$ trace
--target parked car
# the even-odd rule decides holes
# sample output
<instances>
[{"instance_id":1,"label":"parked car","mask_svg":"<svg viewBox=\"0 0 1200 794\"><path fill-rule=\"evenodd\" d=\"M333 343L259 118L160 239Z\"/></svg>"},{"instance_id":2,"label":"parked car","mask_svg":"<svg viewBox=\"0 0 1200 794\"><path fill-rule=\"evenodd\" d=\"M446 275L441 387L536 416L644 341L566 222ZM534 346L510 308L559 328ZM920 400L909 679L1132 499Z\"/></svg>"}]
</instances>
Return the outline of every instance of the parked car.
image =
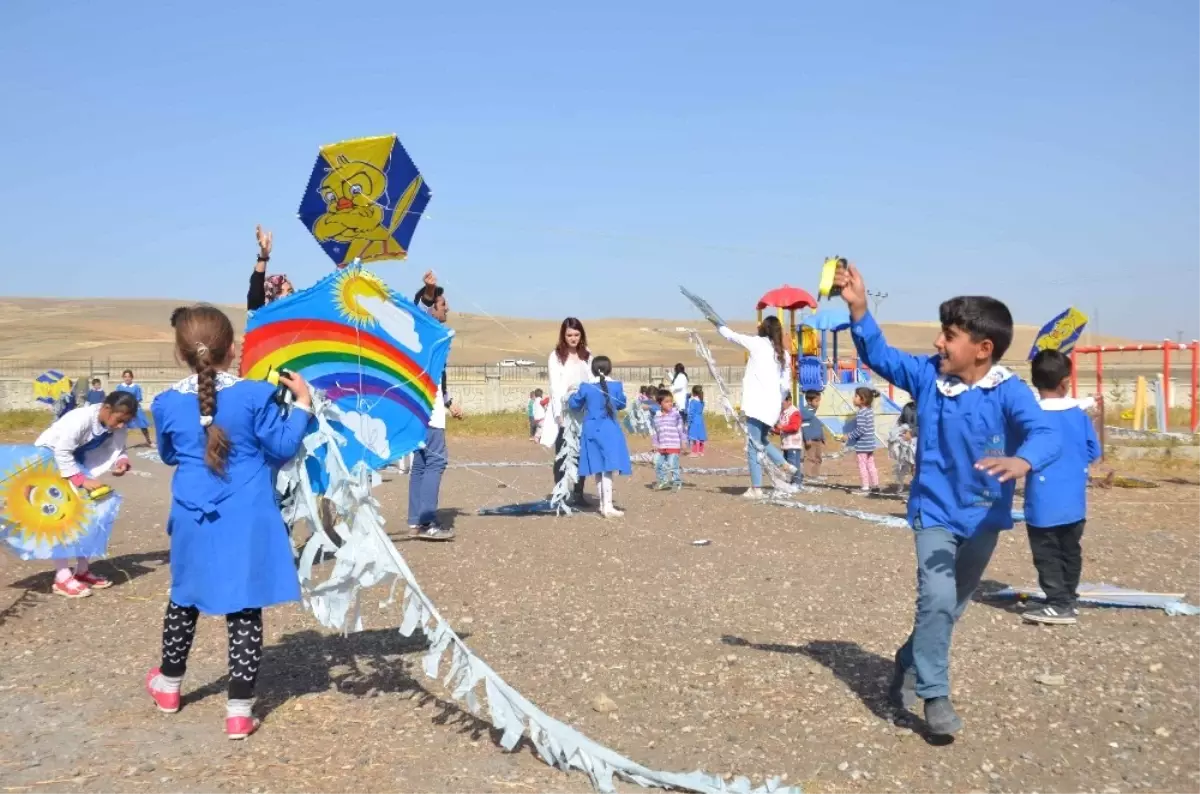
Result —
<instances>
[{"instance_id":1,"label":"parked car","mask_svg":"<svg viewBox=\"0 0 1200 794\"><path fill-rule=\"evenodd\" d=\"M504 359L499 362L499 367L516 367L519 363L514 359Z\"/></svg>"},{"instance_id":2,"label":"parked car","mask_svg":"<svg viewBox=\"0 0 1200 794\"><path fill-rule=\"evenodd\" d=\"M535 366L535 362L531 360L523 359L519 359L516 361L516 365L524 367Z\"/></svg>"}]
</instances>

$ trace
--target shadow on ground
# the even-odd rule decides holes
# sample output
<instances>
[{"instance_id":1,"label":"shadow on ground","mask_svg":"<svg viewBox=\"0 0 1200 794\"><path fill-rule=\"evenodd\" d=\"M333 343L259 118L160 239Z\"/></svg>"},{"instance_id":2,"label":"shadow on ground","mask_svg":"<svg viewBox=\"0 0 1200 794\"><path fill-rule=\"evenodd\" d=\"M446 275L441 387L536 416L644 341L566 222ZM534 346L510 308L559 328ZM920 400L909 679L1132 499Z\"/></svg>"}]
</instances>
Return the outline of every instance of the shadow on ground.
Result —
<instances>
[{"instance_id":1,"label":"shadow on ground","mask_svg":"<svg viewBox=\"0 0 1200 794\"><path fill-rule=\"evenodd\" d=\"M929 744L937 746L951 743L954 738L932 734L923 719L908 711L894 708L888 700L887 690L893 671L893 660L863 649L858 643L838 640L814 640L801 646L781 644L755 643L736 636L726 635L721 638L723 644L768 652L806 656L827 668L837 678L843 682L876 717L918 734Z\"/></svg>"}]
</instances>

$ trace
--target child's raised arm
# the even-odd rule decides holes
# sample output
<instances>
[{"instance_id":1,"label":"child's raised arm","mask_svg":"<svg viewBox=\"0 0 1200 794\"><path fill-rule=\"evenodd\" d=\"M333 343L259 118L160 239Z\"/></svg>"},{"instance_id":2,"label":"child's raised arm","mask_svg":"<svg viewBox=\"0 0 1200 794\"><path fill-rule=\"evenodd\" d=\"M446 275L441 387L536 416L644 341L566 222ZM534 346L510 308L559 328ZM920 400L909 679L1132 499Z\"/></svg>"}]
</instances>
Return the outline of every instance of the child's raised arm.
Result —
<instances>
[{"instance_id":1,"label":"child's raised arm","mask_svg":"<svg viewBox=\"0 0 1200 794\"><path fill-rule=\"evenodd\" d=\"M845 270L838 270L834 282L848 306L852 323L852 336L857 351L862 361L872 370L887 380L915 397L919 393L925 381L936 376L936 371L927 357L913 356L888 345L880 328L868 310L865 283L856 266L850 263Z\"/></svg>"}]
</instances>

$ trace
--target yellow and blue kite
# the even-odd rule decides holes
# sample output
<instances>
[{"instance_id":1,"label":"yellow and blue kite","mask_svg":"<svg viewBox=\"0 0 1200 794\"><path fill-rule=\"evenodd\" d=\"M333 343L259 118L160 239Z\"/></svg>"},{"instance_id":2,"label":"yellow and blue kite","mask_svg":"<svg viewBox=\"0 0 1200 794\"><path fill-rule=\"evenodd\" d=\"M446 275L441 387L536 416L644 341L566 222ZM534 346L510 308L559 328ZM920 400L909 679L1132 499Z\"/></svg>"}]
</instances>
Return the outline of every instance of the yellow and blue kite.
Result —
<instances>
[{"instance_id":1,"label":"yellow and blue kite","mask_svg":"<svg viewBox=\"0 0 1200 794\"><path fill-rule=\"evenodd\" d=\"M1069 355L1080 337L1088 321L1088 317L1078 310L1072 307L1065 310L1046 323L1039 331L1029 353L1028 359L1032 360L1040 350L1055 349L1065 354Z\"/></svg>"},{"instance_id":2,"label":"yellow and blue kite","mask_svg":"<svg viewBox=\"0 0 1200 794\"><path fill-rule=\"evenodd\" d=\"M384 136L356 139L322 146L299 208L299 217L339 269L357 260L362 263L405 258L420 217L431 198L429 187L395 134Z\"/></svg>"}]
</instances>

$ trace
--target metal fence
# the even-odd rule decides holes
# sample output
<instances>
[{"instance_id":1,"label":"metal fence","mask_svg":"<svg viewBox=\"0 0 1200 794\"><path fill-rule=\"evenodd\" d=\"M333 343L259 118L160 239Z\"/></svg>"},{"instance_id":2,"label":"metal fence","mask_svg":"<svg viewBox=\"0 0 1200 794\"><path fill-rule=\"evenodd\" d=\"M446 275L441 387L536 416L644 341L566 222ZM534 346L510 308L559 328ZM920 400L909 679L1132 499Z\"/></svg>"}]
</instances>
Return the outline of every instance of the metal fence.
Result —
<instances>
[{"instance_id":1,"label":"metal fence","mask_svg":"<svg viewBox=\"0 0 1200 794\"><path fill-rule=\"evenodd\" d=\"M172 360L136 360L113 357L82 359L30 359L0 358L0 377L13 378L34 378L48 370L58 370L71 379L101 377L107 380L118 380L125 369L132 370L136 378L143 380L165 380L185 377L191 371ZM451 365L446 368L447 381L453 383L485 383L489 377L498 379L502 382L540 382L549 379L545 364L529 366L505 366L491 365ZM629 385L653 385L670 382L672 369L668 366L627 366L614 368L613 377ZM693 383L703 384L712 383L711 376L703 365L689 368L688 375ZM741 379L744 368L740 366L729 366L719 368L727 382L736 382Z\"/></svg>"},{"instance_id":2,"label":"metal fence","mask_svg":"<svg viewBox=\"0 0 1200 794\"><path fill-rule=\"evenodd\" d=\"M117 358L62 359L24 359L0 358L0 377L14 378L19 377L34 378L48 370L57 370L70 378L89 377L104 377L108 379L119 379L124 369L132 370L136 378L150 380L185 377L191 370L172 360L144 360Z\"/></svg>"}]
</instances>

